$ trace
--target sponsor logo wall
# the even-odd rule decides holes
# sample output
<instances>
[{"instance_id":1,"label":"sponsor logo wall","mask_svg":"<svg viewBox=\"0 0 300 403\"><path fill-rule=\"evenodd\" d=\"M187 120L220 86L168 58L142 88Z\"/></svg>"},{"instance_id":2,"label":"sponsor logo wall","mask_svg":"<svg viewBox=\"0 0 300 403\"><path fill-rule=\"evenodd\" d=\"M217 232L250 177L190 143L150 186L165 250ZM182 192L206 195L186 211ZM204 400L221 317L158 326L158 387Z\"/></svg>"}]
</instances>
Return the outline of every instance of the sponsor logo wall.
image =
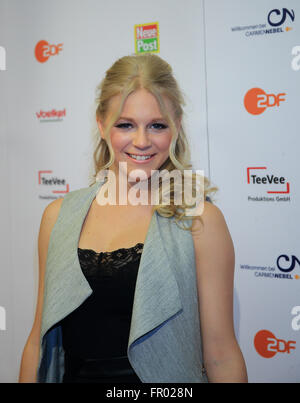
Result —
<instances>
[{"instance_id":1,"label":"sponsor logo wall","mask_svg":"<svg viewBox=\"0 0 300 403\"><path fill-rule=\"evenodd\" d=\"M240 343L246 359L250 382L300 382L298 349L299 335L295 330L298 326L300 276L298 230L299 209L297 201L299 196L297 167L299 138L296 134L300 121L297 105L299 101L299 86L298 73L299 59L300 9L297 1L247 1L237 7L237 1L231 0L221 1L205 1L206 56L207 80L209 149L211 176L216 184L222 184L219 200L219 205L229 221L236 252L236 272L235 279L237 322ZM291 310L294 305L293 318L294 329L291 325ZM215 49L219 49L217 58Z\"/></svg>"},{"instance_id":2,"label":"sponsor logo wall","mask_svg":"<svg viewBox=\"0 0 300 403\"><path fill-rule=\"evenodd\" d=\"M187 98L186 127L190 138L194 168L203 170L219 188L216 203L224 213L235 244L236 262L234 304L236 333L246 361L250 382L300 382L298 346L300 334L300 263L298 219L299 175L296 163L298 157L300 117L299 110L300 44L300 6L297 0L248 0L239 5L236 0L169 0L144 3L134 0L129 3L118 0L119 16L115 13L116 4L97 0L88 0L83 8L80 0L54 0L51 10L41 2L4 2L0 23L0 106L7 116L0 121L1 140L4 145L0 151L2 169L7 196L1 200L2 224L1 236L5 263L0 272L0 382L16 382L22 350L33 321L37 292L38 274L37 238L42 213L47 204L73 190L88 186L92 166L93 122L95 89L114 60L126 54L154 52L169 61ZM18 29L11 27L12 19Z\"/></svg>"}]
</instances>

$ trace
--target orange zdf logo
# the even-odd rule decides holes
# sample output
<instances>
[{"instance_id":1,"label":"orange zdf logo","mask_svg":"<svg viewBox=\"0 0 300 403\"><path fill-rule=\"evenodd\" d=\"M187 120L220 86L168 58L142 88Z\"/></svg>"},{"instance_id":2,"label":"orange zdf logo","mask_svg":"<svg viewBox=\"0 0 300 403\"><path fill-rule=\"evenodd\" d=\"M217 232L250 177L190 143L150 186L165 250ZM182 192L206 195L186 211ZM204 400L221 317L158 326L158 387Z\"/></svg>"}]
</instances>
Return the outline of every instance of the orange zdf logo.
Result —
<instances>
[{"instance_id":1,"label":"orange zdf logo","mask_svg":"<svg viewBox=\"0 0 300 403\"><path fill-rule=\"evenodd\" d=\"M47 42L48 41L42 40L36 44L35 49L35 56L37 60L41 63L42 63L46 62L49 58L50 56L54 56L59 54L62 50L62 48L63 44L57 44L59 45L52 44L52 45Z\"/></svg>"},{"instance_id":2,"label":"orange zdf logo","mask_svg":"<svg viewBox=\"0 0 300 403\"><path fill-rule=\"evenodd\" d=\"M290 354L291 350L295 350L296 341L286 341L281 339L277 339L273 333L267 330L262 330L257 332L254 339L254 345L256 350L258 354L265 358L271 358L278 353L286 353Z\"/></svg>"},{"instance_id":3,"label":"orange zdf logo","mask_svg":"<svg viewBox=\"0 0 300 403\"><path fill-rule=\"evenodd\" d=\"M268 94L263 90L259 88L251 88L246 94L244 98L244 105L246 109L249 113L254 115L258 115L264 112L268 108L275 107L279 107L281 103L285 101L286 93L272 94Z\"/></svg>"}]
</instances>

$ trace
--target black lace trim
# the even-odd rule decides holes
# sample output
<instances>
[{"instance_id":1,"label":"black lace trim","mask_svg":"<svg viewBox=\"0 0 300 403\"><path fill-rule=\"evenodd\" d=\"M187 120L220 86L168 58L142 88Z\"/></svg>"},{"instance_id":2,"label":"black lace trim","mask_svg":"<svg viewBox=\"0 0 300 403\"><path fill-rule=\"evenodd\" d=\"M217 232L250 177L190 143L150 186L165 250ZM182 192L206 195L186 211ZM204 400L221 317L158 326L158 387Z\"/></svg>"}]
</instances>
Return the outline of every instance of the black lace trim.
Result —
<instances>
[{"instance_id":1,"label":"black lace trim","mask_svg":"<svg viewBox=\"0 0 300 403\"><path fill-rule=\"evenodd\" d=\"M84 274L88 277L102 276L112 276L115 269L119 269L124 266L131 266L131 264L137 263L140 259L143 249L144 243L138 243L132 247L126 248L120 248L116 250L104 252L97 252L91 249L86 249L78 248L78 255L81 267Z\"/></svg>"}]
</instances>

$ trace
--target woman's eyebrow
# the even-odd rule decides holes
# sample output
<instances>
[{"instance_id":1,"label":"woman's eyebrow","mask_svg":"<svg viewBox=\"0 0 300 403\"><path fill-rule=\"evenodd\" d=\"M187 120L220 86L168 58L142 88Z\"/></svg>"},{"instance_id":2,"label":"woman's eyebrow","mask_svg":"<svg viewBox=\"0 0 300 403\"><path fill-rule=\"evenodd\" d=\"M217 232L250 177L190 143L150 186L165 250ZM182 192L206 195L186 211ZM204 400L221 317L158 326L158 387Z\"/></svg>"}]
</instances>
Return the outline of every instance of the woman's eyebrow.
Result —
<instances>
[{"instance_id":1,"label":"woman's eyebrow","mask_svg":"<svg viewBox=\"0 0 300 403\"><path fill-rule=\"evenodd\" d=\"M118 122L120 120L125 120L134 122L135 120L131 118L125 116L121 116L118 118ZM167 120L164 117L160 116L161 117L156 117L150 120L152 121L149 122L152 122L160 120Z\"/></svg>"},{"instance_id":2,"label":"woman's eyebrow","mask_svg":"<svg viewBox=\"0 0 300 403\"><path fill-rule=\"evenodd\" d=\"M121 116L117 119L120 120L125 120L134 121L134 119L123 116Z\"/></svg>"}]
</instances>

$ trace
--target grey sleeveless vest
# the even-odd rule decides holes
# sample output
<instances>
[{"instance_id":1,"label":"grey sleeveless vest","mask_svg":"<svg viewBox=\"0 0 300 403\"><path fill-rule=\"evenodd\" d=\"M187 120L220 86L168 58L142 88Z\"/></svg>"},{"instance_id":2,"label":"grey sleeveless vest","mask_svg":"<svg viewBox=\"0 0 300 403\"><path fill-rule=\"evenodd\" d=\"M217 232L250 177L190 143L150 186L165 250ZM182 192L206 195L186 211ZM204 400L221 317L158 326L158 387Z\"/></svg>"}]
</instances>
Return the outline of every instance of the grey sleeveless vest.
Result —
<instances>
[{"instance_id":1,"label":"grey sleeveless vest","mask_svg":"<svg viewBox=\"0 0 300 403\"><path fill-rule=\"evenodd\" d=\"M208 381L202 369L202 352L193 240L190 231L180 229L173 219L165 218L154 212L149 226L142 253L136 283L127 352L129 361L143 383L199 383ZM80 234L87 213L103 182L100 181L89 187L71 191L64 197L58 218L52 230L49 242L46 266L44 300L40 342L40 355L37 373L37 382L62 382L64 371L64 354L61 327L57 324L86 300L93 292L81 270L77 252Z\"/></svg>"}]
</instances>

